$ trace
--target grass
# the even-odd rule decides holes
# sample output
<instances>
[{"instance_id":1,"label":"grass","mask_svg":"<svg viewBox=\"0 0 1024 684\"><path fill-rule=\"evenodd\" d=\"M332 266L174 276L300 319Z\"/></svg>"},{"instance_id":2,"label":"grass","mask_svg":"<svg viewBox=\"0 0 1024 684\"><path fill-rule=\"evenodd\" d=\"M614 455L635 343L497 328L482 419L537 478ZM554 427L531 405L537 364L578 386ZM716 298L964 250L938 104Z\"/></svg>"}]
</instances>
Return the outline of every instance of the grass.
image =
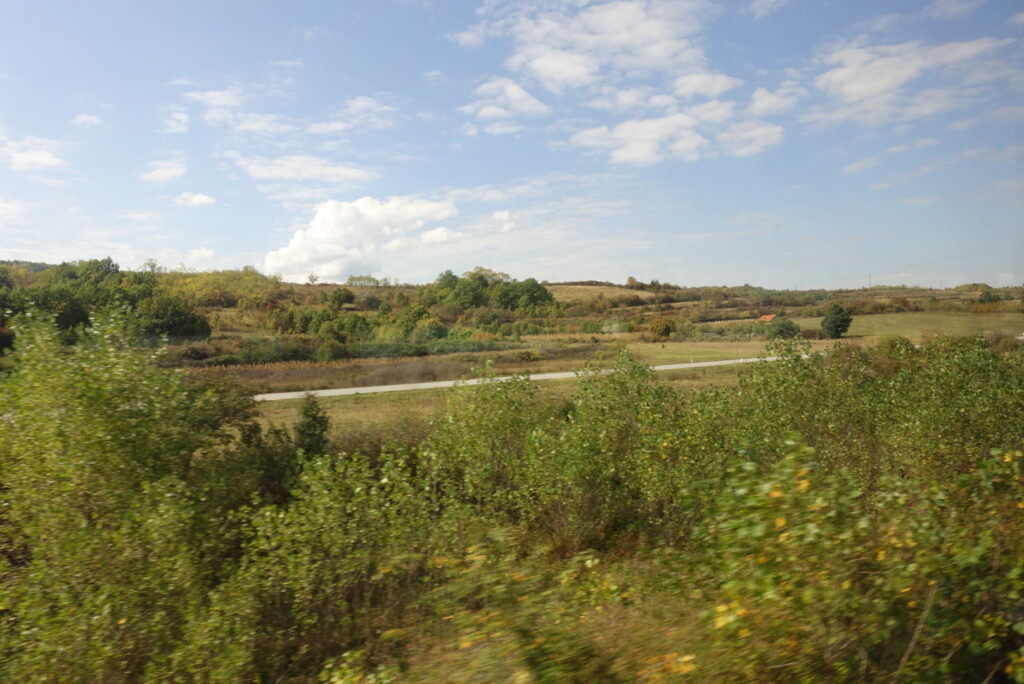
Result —
<instances>
[{"instance_id":1,"label":"grass","mask_svg":"<svg viewBox=\"0 0 1024 684\"><path fill-rule=\"evenodd\" d=\"M349 451L373 451L387 441L407 444L419 441L428 433L431 421L442 417L448 388L321 398L320 403L331 423L331 439ZM736 386L742 366L738 365L666 372L659 373L658 377L676 390L693 389L710 386ZM262 402L258 405L260 418L264 426L289 427L297 422L302 399ZM549 403L564 401L570 397L577 384L575 379L543 381L538 384L538 396L541 401Z\"/></svg>"},{"instance_id":2,"label":"grass","mask_svg":"<svg viewBox=\"0 0 1024 684\"><path fill-rule=\"evenodd\" d=\"M571 303L590 300L600 295L610 299L632 295L636 295L647 302L656 298L656 294L640 290L634 290L623 287L596 285L547 285L555 299L560 302Z\"/></svg>"},{"instance_id":3,"label":"grass","mask_svg":"<svg viewBox=\"0 0 1024 684\"><path fill-rule=\"evenodd\" d=\"M906 312L855 316L846 337L868 344L873 344L885 337L896 335L906 337L916 342L935 334L969 335L991 333L999 333L1017 335L1024 333L1024 313L991 313L975 314L964 312ZM795 322L803 328L820 329L822 318L794 318Z\"/></svg>"}]
</instances>

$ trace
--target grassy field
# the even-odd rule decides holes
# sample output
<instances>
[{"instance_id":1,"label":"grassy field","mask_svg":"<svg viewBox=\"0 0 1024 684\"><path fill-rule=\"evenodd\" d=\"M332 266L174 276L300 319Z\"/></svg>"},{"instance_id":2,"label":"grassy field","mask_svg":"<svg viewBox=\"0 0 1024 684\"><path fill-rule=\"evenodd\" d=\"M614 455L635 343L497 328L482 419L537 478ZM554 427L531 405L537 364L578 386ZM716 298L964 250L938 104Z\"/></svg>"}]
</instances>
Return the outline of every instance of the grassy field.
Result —
<instances>
[{"instance_id":1,"label":"grassy field","mask_svg":"<svg viewBox=\"0 0 1024 684\"><path fill-rule=\"evenodd\" d=\"M435 389L404 392L321 398L319 402L331 421L331 439L351 450L374 450L389 439L401 443L411 443L419 440L428 432L431 422L443 414L447 389ZM735 386L744 366L738 365L657 373L657 377L677 390L692 389L709 386ZM260 420L265 425L290 426L297 422L302 399L259 403ZM578 381L572 379L538 382L538 394L543 402L552 403L566 400L572 393Z\"/></svg>"},{"instance_id":2,"label":"grassy field","mask_svg":"<svg viewBox=\"0 0 1024 684\"><path fill-rule=\"evenodd\" d=\"M591 285L547 285L555 299L560 302L571 303L590 300L600 295L608 299L613 299L626 296L635 295L647 301L655 299L656 295L650 292L628 289L623 287Z\"/></svg>"},{"instance_id":3,"label":"grassy field","mask_svg":"<svg viewBox=\"0 0 1024 684\"><path fill-rule=\"evenodd\" d=\"M873 344L883 337L899 335L917 341L935 334L969 335L995 333L1018 335L1024 334L1024 313L997 313L975 314L963 312L906 312L898 313L854 316L852 326L845 337L864 343ZM819 329L822 318L794 318L795 322L803 328Z\"/></svg>"}]
</instances>

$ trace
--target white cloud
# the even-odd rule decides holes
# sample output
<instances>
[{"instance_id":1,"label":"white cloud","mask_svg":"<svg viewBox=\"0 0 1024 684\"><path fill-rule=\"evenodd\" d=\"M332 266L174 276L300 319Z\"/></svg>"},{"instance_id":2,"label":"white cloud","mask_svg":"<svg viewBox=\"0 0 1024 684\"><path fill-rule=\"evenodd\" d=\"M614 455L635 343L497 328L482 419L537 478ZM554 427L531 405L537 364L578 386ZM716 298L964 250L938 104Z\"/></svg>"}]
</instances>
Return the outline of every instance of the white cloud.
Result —
<instances>
[{"instance_id":1,"label":"white cloud","mask_svg":"<svg viewBox=\"0 0 1024 684\"><path fill-rule=\"evenodd\" d=\"M939 20L947 20L960 19L968 16L972 14L986 2L986 0L936 0L921 10L922 16Z\"/></svg>"},{"instance_id":2,"label":"white cloud","mask_svg":"<svg viewBox=\"0 0 1024 684\"><path fill-rule=\"evenodd\" d=\"M746 111L752 116L758 117L783 113L793 108L801 96L807 94L804 90L794 84L785 84L774 92L761 87L757 88L752 95Z\"/></svg>"},{"instance_id":3,"label":"white cloud","mask_svg":"<svg viewBox=\"0 0 1024 684\"><path fill-rule=\"evenodd\" d=\"M68 164L57 155L63 145L58 141L50 139L27 136L18 141L10 140L4 141L0 134L0 159L10 170L19 171L38 171L59 168Z\"/></svg>"},{"instance_id":4,"label":"white cloud","mask_svg":"<svg viewBox=\"0 0 1024 684\"><path fill-rule=\"evenodd\" d=\"M515 221L510 210L500 210L492 213L491 218L498 223L500 232L505 232L509 231L515 227Z\"/></svg>"},{"instance_id":5,"label":"white cloud","mask_svg":"<svg viewBox=\"0 0 1024 684\"><path fill-rule=\"evenodd\" d=\"M466 236L466 234L453 231L446 227L442 226L437 228L425 231L419 235L419 240L425 244L440 244L456 240Z\"/></svg>"},{"instance_id":6,"label":"white cloud","mask_svg":"<svg viewBox=\"0 0 1024 684\"><path fill-rule=\"evenodd\" d=\"M953 84L907 92L909 86L926 73L937 69L961 66L1010 44L1012 39L981 38L973 41L951 42L933 46L925 46L915 43L873 46L864 44L863 39L834 48L819 60L829 68L814 79L815 87L837 100L837 106L832 109L819 109L805 116L805 122L834 123L851 120L870 125L918 119L971 103L972 97Z\"/></svg>"},{"instance_id":7,"label":"white cloud","mask_svg":"<svg viewBox=\"0 0 1024 684\"><path fill-rule=\"evenodd\" d=\"M718 134L717 139L727 152L733 156L742 157L749 157L758 155L766 149L782 141L784 134L784 129L776 124L754 120L734 124Z\"/></svg>"},{"instance_id":8,"label":"white cloud","mask_svg":"<svg viewBox=\"0 0 1024 684\"><path fill-rule=\"evenodd\" d=\"M139 178L148 182L161 183L177 179L185 175L187 171L186 164L180 156L172 159L164 160L159 160L151 162L147 165L149 170L139 174Z\"/></svg>"},{"instance_id":9,"label":"white cloud","mask_svg":"<svg viewBox=\"0 0 1024 684\"><path fill-rule=\"evenodd\" d=\"M879 166L881 162L875 157L866 157L855 162L849 164L843 167L843 172L849 174L862 172L862 171Z\"/></svg>"},{"instance_id":10,"label":"white cloud","mask_svg":"<svg viewBox=\"0 0 1024 684\"><path fill-rule=\"evenodd\" d=\"M198 83L192 79L185 77L177 77L168 81L166 85L174 86L189 87L197 87Z\"/></svg>"},{"instance_id":11,"label":"white cloud","mask_svg":"<svg viewBox=\"0 0 1024 684\"><path fill-rule=\"evenodd\" d=\"M694 130L698 123L697 119L685 113L676 113L662 117L628 120L611 128L604 126L582 130L573 135L569 142L570 146L589 148L602 148L610 150L609 159L614 163L621 163L641 166L655 163L671 157L692 161L699 159L703 150L709 146L709 141Z\"/></svg>"},{"instance_id":12,"label":"white cloud","mask_svg":"<svg viewBox=\"0 0 1024 684\"><path fill-rule=\"evenodd\" d=\"M518 116L538 116L546 114L550 111L549 107L530 94L514 81L505 77L495 77L473 90L481 98L458 109L481 120L489 120L511 118Z\"/></svg>"},{"instance_id":13,"label":"white cloud","mask_svg":"<svg viewBox=\"0 0 1024 684\"><path fill-rule=\"evenodd\" d=\"M451 201L432 201L400 195L383 201L370 197L364 197L353 202L329 201L320 204L308 226L295 232L287 246L268 253L264 260L264 269L270 273L279 273L288 281L303 281L309 273L315 273L328 282L343 280L347 275L380 272L379 255L390 244L392 250L404 247L406 243L394 240L404 238L423 228L426 224L451 218L458 213ZM416 238L420 244L437 244L456 239L461 235L442 227L421 232Z\"/></svg>"},{"instance_id":14,"label":"white cloud","mask_svg":"<svg viewBox=\"0 0 1024 684\"><path fill-rule=\"evenodd\" d=\"M186 258L191 262L207 262L215 258L216 254L213 250L206 248L197 248L186 251Z\"/></svg>"},{"instance_id":15,"label":"white cloud","mask_svg":"<svg viewBox=\"0 0 1024 684\"><path fill-rule=\"evenodd\" d=\"M192 91L186 93L185 97L190 100L204 105L210 109L231 109L240 107L244 99L244 94L242 90L239 86L231 86L222 90Z\"/></svg>"},{"instance_id":16,"label":"white cloud","mask_svg":"<svg viewBox=\"0 0 1024 684\"><path fill-rule=\"evenodd\" d=\"M81 113L74 117L71 121L72 124L80 127L87 128L102 125L103 119L97 115L86 113Z\"/></svg>"},{"instance_id":17,"label":"white cloud","mask_svg":"<svg viewBox=\"0 0 1024 684\"><path fill-rule=\"evenodd\" d=\"M519 132L523 127L514 122L519 116L533 117L547 114L551 109L529 93L513 80L505 77L495 77L473 90L480 99L459 107L459 111L476 118L482 125L491 122L482 129L488 133L497 135ZM471 136L477 135L477 127L471 126L464 129L464 133Z\"/></svg>"},{"instance_id":18,"label":"white cloud","mask_svg":"<svg viewBox=\"0 0 1024 684\"><path fill-rule=\"evenodd\" d=\"M188 131L190 118L188 113L183 107L171 107L165 119L162 131L168 133L185 133Z\"/></svg>"},{"instance_id":19,"label":"white cloud","mask_svg":"<svg viewBox=\"0 0 1024 684\"><path fill-rule=\"evenodd\" d=\"M398 109L382 103L373 97L360 96L349 99L346 103L345 107L331 116L329 121L312 124L308 128L309 132L316 134L323 134L336 133L356 128L371 129L386 129L396 127L397 121Z\"/></svg>"},{"instance_id":20,"label":"white cloud","mask_svg":"<svg viewBox=\"0 0 1024 684\"><path fill-rule=\"evenodd\" d=\"M235 132L252 133L266 135L285 133L297 130L297 126L286 122L281 115L264 113L242 113L232 119L232 125Z\"/></svg>"},{"instance_id":21,"label":"white cloud","mask_svg":"<svg viewBox=\"0 0 1024 684\"><path fill-rule=\"evenodd\" d=\"M752 0L747 10L757 19L761 19L789 4L790 0Z\"/></svg>"},{"instance_id":22,"label":"white cloud","mask_svg":"<svg viewBox=\"0 0 1024 684\"><path fill-rule=\"evenodd\" d=\"M437 70L428 70L430 71L423 72L422 76L427 82L432 84L437 82L441 79L443 75L441 71Z\"/></svg>"},{"instance_id":23,"label":"white cloud","mask_svg":"<svg viewBox=\"0 0 1024 684\"><path fill-rule=\"evenodd\" d=\"M733 117L736 102L731 101L710 100L706 102L686 108L685 113L691 115L700 123L718 124L726 121Z\"/></svg>"},{"instance_id":24,"label":"white cloud","mask_svg":"<svg viewBox=\"0 0 1024 684\"><path fill-rule=\"evenodd\" d=\"M999 108L971 118L961 120L954 123L949 126L950 129L956 131L963 131L982 123L995 121L999 122L1014 121L1024 119L1024 105L1013 105Z\"/></svg>"},{"instance_id":25,"label":"white cloud","mask_svg":"<svg viewBox=\"0 0 1024 684\"><path fill-rule=\"evenodd\" d=\"M1024 12L1020 12L1013 15L1006 19L1005 23L1012 25L1019 26L1024 26Z\"/></svg>"},{"instance_id":26,"label":"white cloud","mask_svg":"<svg viewBox=\"0 0 1024 684\"><path fill-rule=\"evenodd\" d=\"M212 205L216 203L215 199L202 193L184 192L173 200L180 206L191 207L200 207Z\"/></svg>"},{"instance_id":27,"label":"white cloud","mask_svg":"<svg viewBox=\"0 0 1024 684\"><path fill-rule=\"evenodd\" d=\"M253 179L265 181L316 181L342 185L373 180L379 177L379 173L364 167L333 163L313 155L287 155L278 157L244 156L237 152L229 152L224 155L231 159Z\"/></svg>"},{"instance_id":28,"label":"white cloud","mask_svg":"<svg viewBox=\"0 0 1024 684\"><path fill-rule=\"evenodd\" d=\"M28 204L19 200L8 199L0 195L0 226L20 224L28 210Z\"/></svg>"},{"instance_id":29,"label":"white cloud","mask_svg":"<svg viewBox=\"0 0 1024 684\"><path fill-rule=\"evenodd\" d=\"M463 46L478 46L489 36L510 36L514 49L504 65L555 93L615 81L621 75L640 75L656 72L675 73L702 67L705 61L702 50L689 39L699 31L705 19L717 10L708 0L621 0L613 2L529 2L521 0L496 0L485 4L479 11L483 19L470 29L455 35L455 40Z\"/></svg>"},{"instance_id":30,"label":"white cloud","mask_svg":"<svg viewBox=\"0 0 1024 684\"><path fill-rule=\"evenodd\" d=\"M908 143L906 143L893 146L887 149L887 153L901 153L915 149L920 149L932 146L939 143L939 140L932 138L921 138Z\"/></svg>"},{"instance_id":31,"label":"white cloud","mask_svg":"<svg viewBox=\"0 0 1024 684\"><path fill-rule=\"evenodd\" d=\"M682 97L692 97L698 95L702 95L712 98L716 97L742 84L743 80L722 74L707 72L697 72L684 75L677 78L674 85L676 94Z\"/></svg>"}]
</instances>

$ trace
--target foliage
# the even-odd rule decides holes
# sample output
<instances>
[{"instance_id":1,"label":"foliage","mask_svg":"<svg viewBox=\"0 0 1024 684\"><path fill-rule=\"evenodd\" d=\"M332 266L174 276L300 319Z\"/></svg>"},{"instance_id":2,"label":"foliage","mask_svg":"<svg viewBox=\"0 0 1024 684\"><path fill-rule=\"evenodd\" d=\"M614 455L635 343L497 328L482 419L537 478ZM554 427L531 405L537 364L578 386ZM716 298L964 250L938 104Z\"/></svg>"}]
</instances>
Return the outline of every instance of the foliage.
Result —
<instances>
[{"instance_id":1,"label":"foliage","mask_svg":"<svg viewBox=\"0 0 1024 684\"><path fill-rule=\"evenodd\" d=\"M852 322L852 315L848 309L837 303L832 303L826 310L821 326L823 332L831 339L837 339L843 336L849 328Z\"/></svg>"},{"instance_id":2,"label":"foliage","mask_svg":"<svg viewBox=\"0 0 1024 684\"><path fill-rule=\"evenodd\" d=\"M769 324L767 335L767 339L792 339L801 336L801 329L793 320L784 316L774 318Z\"/></svg>"},{"instance_id":3,"label":"foliage","mask_svg":"<svg viewBox=\"0 0 1024 684\"><path fill-rule=\"evenodd\" d=\"M262 429L253 419L253 403L226 387L199 386L156 364L161 352L135 349L126 322L98 313L73 347L64 347L53 324L34 315L17 318L13 371L0 382L0 674L4 681L492 681L582 682L655 681L981 681L998 677L1024 683L1024 354L994 352L983 338L933 338L920 347L896 338L870 350L841 346L816 354L798 340L778 340L769 348L776 361L751 364L738 387L678 394L624 351L611 370L585 372L569 398L546 403L525 377L498 382L485 367L481 380L452 390L445 415L420 444L386 444L370 454L338 452L322 407L307 397L295 427ZM434 320L426 305L393 325ZM474 342L457 333L428 344Z\"/></svg>"}]
</instances>

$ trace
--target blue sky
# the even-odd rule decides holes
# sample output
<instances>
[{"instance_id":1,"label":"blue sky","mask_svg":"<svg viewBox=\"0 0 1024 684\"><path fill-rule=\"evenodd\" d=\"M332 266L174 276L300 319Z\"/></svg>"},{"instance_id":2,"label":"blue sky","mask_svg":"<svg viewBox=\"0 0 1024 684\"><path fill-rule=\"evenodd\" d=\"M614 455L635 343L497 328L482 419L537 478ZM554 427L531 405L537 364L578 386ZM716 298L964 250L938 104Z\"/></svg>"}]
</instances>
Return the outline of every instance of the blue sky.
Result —
<instances>
[{"instance_id":1,"label":"blue sky","mask_svg":"<svg viewBox=\"0 0 1024 684\"><path fill-rule=\"evenodd\" d=\"M859 287L872 283L1009 285L1024 282L1024 1L670 0L485 0L481 3L401 0L334 2L0 2L0 258L51 261L110 256L127 268L154 258L167 267L206 269L251 265L299 282L313 272L325 282L368 273L410 282L427 282L445 268L462 272L478 265L545 280L650 278L690 285L751 283L771 287Z\"/></svg>"}]
</instances>

